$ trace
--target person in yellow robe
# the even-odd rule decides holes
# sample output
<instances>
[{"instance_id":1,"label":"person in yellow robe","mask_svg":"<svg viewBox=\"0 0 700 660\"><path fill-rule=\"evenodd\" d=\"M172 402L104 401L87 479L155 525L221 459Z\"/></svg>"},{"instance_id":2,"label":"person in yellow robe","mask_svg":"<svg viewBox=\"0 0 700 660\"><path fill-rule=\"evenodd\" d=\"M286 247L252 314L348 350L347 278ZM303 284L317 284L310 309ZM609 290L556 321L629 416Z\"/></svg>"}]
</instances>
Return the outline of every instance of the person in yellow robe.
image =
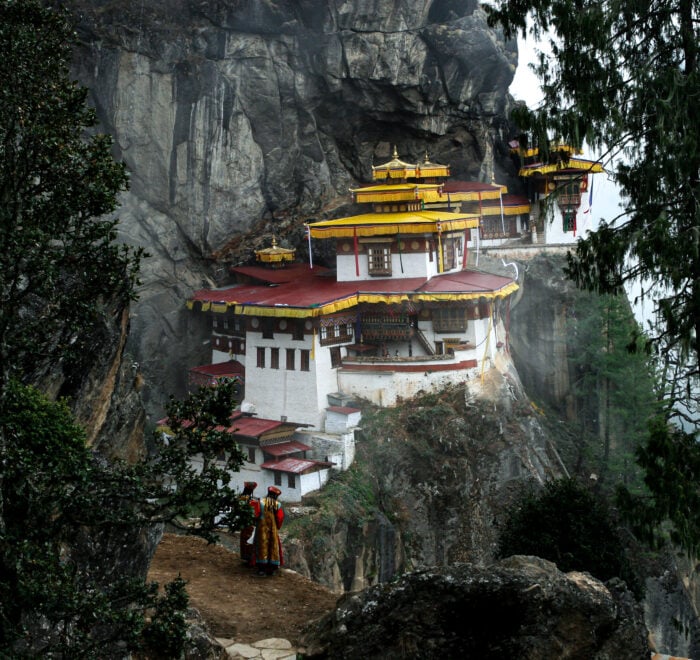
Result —
<instances>
[{"instance_id":1,"label":"person in yellow robe","mask_svg":"<svg viewBox=\"0 0 700 660\"><path fill-rule=\"evenodd\" d=\"M256 563L259 576L273 576L284 562L279 532L284 520L284 513L281 503L277 500L282 491L275 486L270 486L266 497L260 500L260 510L256 532Z\"/></svg>"}]
</instances>

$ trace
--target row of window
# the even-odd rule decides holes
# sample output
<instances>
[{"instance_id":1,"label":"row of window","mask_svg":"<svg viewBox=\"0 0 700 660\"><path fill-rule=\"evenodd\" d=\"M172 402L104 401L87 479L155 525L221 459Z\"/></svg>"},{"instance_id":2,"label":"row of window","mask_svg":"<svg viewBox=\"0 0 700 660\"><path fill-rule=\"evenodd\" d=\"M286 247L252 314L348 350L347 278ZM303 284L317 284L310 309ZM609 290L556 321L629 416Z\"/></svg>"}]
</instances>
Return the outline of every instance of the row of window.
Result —
<instances>
[{"instance_id":1,"label":"row of window","mask_svg":"<svg viewBox=\"0 0 700 660\"><path fill-rule=\"evenodd\" d=\"M257 355L256 366L259 368L266 368L267 364L267 353L269 349L269 368L274 369L280 369L280 349L277 347L257 347ZM297 369L297 359L296 357L297 349L287 348L285 351L285 360L286 370L292 371ZM310 351L307 349L302 349L298 351L299 357L298 369L301 371L310 371Z\"/></svg>"},{"instance_id":2,"label":"row of window","mask_svg":"<svg viewBox=\"0 0 700 660\"><path fill-rule=\"evenodd\" d=\"M344 323L327 326L320 326L320 341L321 345L327 345L341 343L346 343L352 341L354 333L354 329L352 323Z\"/></svg>"},{"instance_id":3,"label":"row of window","mask_svg":"<svg viewBox=\"0 0 700 660\"><path fill-rule=\"evenodd\" d=\"M368 262L368 274L374 276L387 276L392 275L392 254L390 245L380 244L372 244L367 246ZM444 270L450 270L456 267L457 263L456 258L462 255L462 238L447 237L442 240L443 266ZM432 262L432 249L429 253Z\"/></svg>"},{"instance_id":4,"label":"row of window","mask_svg":"<svg viewBox=\"0 0 700 660\"><path fill-rule=\"evenodd\" d=\"M217 318L217 316L212 316L212 327L224 334L237 334L244 335L247 330L256 331L261 331L263 338L269 339L273 339L275 332L283 332L284 334L291 335L293 340L304 340L304 332L305 328L303 319L279 319L267 317L260 318L256 317L249 318L247 323L242 317L226 318Z\"/></svg>"}]
</instances>

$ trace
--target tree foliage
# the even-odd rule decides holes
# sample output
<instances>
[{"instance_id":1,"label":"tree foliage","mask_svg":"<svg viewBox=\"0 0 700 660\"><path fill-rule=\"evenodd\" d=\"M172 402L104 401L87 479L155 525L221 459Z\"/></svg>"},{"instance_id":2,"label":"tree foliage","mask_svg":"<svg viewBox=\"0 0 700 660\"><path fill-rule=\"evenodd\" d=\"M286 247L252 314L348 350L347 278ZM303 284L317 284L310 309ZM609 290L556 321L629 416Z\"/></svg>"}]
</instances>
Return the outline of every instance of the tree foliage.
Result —
<instances>
[{"instance_id":1,"label":"tree foliage","mask_svg":"<svg viewBox=\"0 0 700 660\"><path fill-rule=\"evenodd\" d=\"M600 229L579 242L569 260L568 273L582 287L605 293L621 293L629 280L638 280L645 294L656 301L655 345L683 367L682 377L697 385L700 331L700 151L697 147L700 137L696 115L700 89L698 50L700 46L700 7L696 0L637 2L617 0L505 0L491 13L490 22L502 24L507 36L529 33L548 42L552 56L542 53L535 68L543 87L543 99L537 109L522 109L516 121L544 151L552 137L578 146L585 142L608 155L623 198L624 213L601 224ZM673 393L686 398L686 409L697 408L697 389L684 388ZM681 409L669 406L669 414L677 414Z\"/></svg>"},{"instance_id":2,"label":"tree foliage","mask_svg":"<svg viewBox=\"0 0 700 660\"><path fill-rule=\"evenodd\" d=\"M618 482L638 489L642 483L640 469L635 462L636 452L643 443L648 422L660 411L656 399L655 363L641 346L630 346L630 336L638 327L626 299L619 296L605 295L601 296L582 293L568 309L568 331L573 352L569 358L569 364L574 378L572 390L576 398L576 418L579 425L577 454L573 468L576 473L587 476L592 473L597 474L599 487Z\"/></svg>"},{"instance_id":3,"label":"tree foliage","mask_svg":"<svg viewBox=\"0 0 700 660\"><path fill-rule=\"evenodd\" d=\"M569 254L567 272L581 287L603 293L623 293L625 285L633 281L641 288L642 296L654 300L656 321L650 326L650 345L662 364L664 417L652 423L646 447L640 454L640 462L647 472L648 500L642 503L649 523L660 524L666 514L678 542L687 550L698 549L700 534L691 510L678 504L697 498L700 479L698 432L700 385L699 359L700 321L700 128L696 118L700 87L700 4L695 0L653 0L649 2L618 0L504 0L489 13L492 26L500 22L507 37L530 34L547 42L552 55L541 53L535 69L543 88L543 99L536 109L521 108L517 120L527 136L546 152L551 137L580 147L584 142L607 156L623 200L623 212L600 223L599 229L578 242L574 253ZM670 504L663 486L676 478L674 490L685 495ZM672 459L686 460L683 470L675 470ZM682 424L680 431L668 421Z\"/></svg>"},{"instance_id":4,"label":"tree foliage","mask_svg":"<svg viewBox=\"0 0 700 660\"><path fill-rule=\"evenodd\" d=\"M219 513L233 529L248 522L249 508L241 510L229 474L241 466L242 456L228 429L238 393L234 382L201 390L184 402L172 401L167 411L172 430L155 435L148 456L134 463L110 462L86 446L85 435L63 402L51 402L30 385L48 368L79 373L92 357L92 343L111 311L133 299L141 253L115 243L117 221L112 215L127 181L124 166L111 158L111 138L93 133L95 113L85 105L87 91L68 79L73 35L65 13L37 0L0 0L0 657L122 658L128 651L157 647L162 657L177 657L185 639L183 611L187 598L182 581L175 581L159 596L158 585L145 583L143 569L127 561L146 535L167 521L212 541Z\"/></svg>"},{"instance_id":5,"label":"tree foliage","mask_svg":"<svg viewBox=\"0 0 700 660\"><path fill-rule=\"evenodd\" d=\"M213 542L217 524L227 524L236 530L250 521L250 507L241 508L236 490L229 485L230 471L239 469L243 459L231 433L226 433L236 390L234 383L224 383L216 388L204 388L183 402L173 402L170 408L174 429L168 437L159 432L154 440L161 446L152 458L136 464L103 462L86 447L84 431L74 422L65 402L50 402L34 388L11 381L7 388L0 423L6 442L1 487L5 504L0 542L0 652L15 657L42 653L64 653L71 657L111 657L104 645L118 641L135 650L167 634L170 645L184 642L183 585L166 587L166 598L158 597L155 585L145 583L141 576L119 574L108 556L115 540L135 539L144 527L168 521ZM195 453L202 458L198 467L189 460ZM226 512L225 520L216 521L221 511ZM145 616L151 614L151 625L146 625ZM187 413L187 422L176 414Z\"/></svg>"},{"instance_id":6,"label":"tree foliage","mask_svg":"<svg viewBox=\"0 0 700 660\"><path fill-rule=\"evenodd\" d=\"M556 563L561 571L586 571L603 581L616 577L625 580L631 588L638 591L640 587L627 559L625 545L610 513L603 501L573 479L561 479L547 483L543 489L530 488L523 491L500 531L498 555L504 557L516 554L535 555Z\"/></svg>"},{"instance_id":7,"label":"tree foliage","mask_svg":"<svg viewBox=\"0 0 700 660\"><path fill-rule=\"evenodd\" d=\"M81 341L100 320L105 302L116 296L131 297L140 256L115 243L117 219L105 217L116 209L118 193L126 189L127 177L123 164L115 162L111 154L112 140L108 136L86 132L96 124L95 111L86 106L87 91L68 78L73 36L65 12L47 10L34 0L1 0L0 15L0 387L10 373L32 374L43 361L60 359L79 362L91 354Z\"/></svg>"}]
</instances>

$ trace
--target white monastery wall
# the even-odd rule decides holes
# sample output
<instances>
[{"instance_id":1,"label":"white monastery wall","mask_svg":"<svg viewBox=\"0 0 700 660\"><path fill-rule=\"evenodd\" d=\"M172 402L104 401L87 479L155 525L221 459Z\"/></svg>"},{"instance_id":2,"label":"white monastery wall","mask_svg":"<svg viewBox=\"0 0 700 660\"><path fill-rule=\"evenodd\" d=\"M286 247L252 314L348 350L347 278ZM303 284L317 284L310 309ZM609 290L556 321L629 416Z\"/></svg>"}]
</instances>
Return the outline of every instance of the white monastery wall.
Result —
<instances>
[{"instance_id":1,"label":"white monastery wall","mask_svg":"<svg viewBox=\"0 0 700 660\"><path fill-rule=\"evenodd\" d=\"M211 360L212 364L217 364L227 362L231 359L230 353L214 349L212 351L212 356ZM238 359L235 356L234 359Z\"/></svg>"},{"instance_id":2,"label":"white monastery wall","mask_svg":"<svg viewBox=\"0 0 700 660\"><path fill-rule=\"evenodd\" d=\"M375 371L365 370L354 370L350 367L339 370L339 378L342 391L368 400L375 405L386 407L397 405L400 399L408 399L422 391L435 391L451 384L457 384L474 378L480 372L480 366L468 369L460 369L432 371L430 363L426 363L423 371L412 371L408 372L380 370ZM455 351L455 362L474 358L474 350Z\"/></svg>"},{"instance_id":3,"label":"white monastery wall","mask_svg":"<svg viewBox=\"0 0 700 660\"><path fill-rule=\"evenodd\" d=\"M320 346L316 337L316 345L314 353L314 357L311 361L311 369L316 372L317 386L314 402L317 408L318 423L315 425L317 429L324 429L325 409L329 406L327 394L339 391L339 385L337 373L337 368L333 367L331 363L331 358L330 347L324 346ZM341 353L344 357L346 350L341 347Z\"/></svg>"},{"instance_id":4,"label":"white monastery wall","mask_svg":"<svg viewBox=\"0 0 700 660\"><path fill-rule=\"evenodd\" d=\"M258 415L271 419L280 419L285 416L291 421L309 424L319 428L323 418L322 409L327 405L319 393L319 387L325 387L323 380L319 385L318 379L317 362L310 358L309 371L301 371L301 349L312 351L311 336L302 341L292 340L289 335L277 334L274 339L263 339L261 334L248 334L247 338L245 398L245 402L253 405ZM287 348L294 349L295 353L294 371L287 369ZM279 349L279 368L275 369L271 368L271 348ZM263 368L257 366L257 348L265 348L265 364Z\"/></svg>"},{"instance_id":5,"label":"white monastery wall","mask_svg":"<svg viewBox=\"0 0 700 660\"><path fill-rule=\"evenodd\" d=\"M346 471L354 461L355 453L355 435L353 430L342 434L332 434L301 430L296 432L295 438L304 443L314 448L307 452L307 457L317 460L329 461L334 463L333 470Z\"/></svg>"},{"instance_id":6,"label":"white monastery wall","mask_svg":"<svg viewBox=\"0 0 700 660\"><path fill-rule=\"evenodd\" d=\"M545 244L562 244L575 243L578 236L574 236L574 231L565 232L563 228L563 218L561 212L557 205L552 205L552 215L545 219Z\"/></svg>"},{"instance_id":7,"label":"white monastery wall","mask_svg":"<svg viewBox=\"0 0 700 660\"><path fill-rule=\"evenodd\" d=\"M283 493L281 497L290 502L299 501L303 495L321 489L327 482L331 473L331 469L327 468L319 471L313 472L307 474L297 475L297 488L285 490L284 485L285 481L283 478L283 484L280 488L282 489Z\"/></svg>"},{"instance_id":8,"label":"white monastery wall","mask_svg":"<svg viewBox=\"0 0 700 660\"><path fill-rule=\"evenodd\" d=\"M392 274L387 276L373 276L368 273L368 259L366 247L358 253L359 276L357 275L355 257L354 253L346 254L338 254L336 259L337 275L338 281L351 281L424 277L429 278L437 273L437 264L435 258L431 262L427 253L415 253L401 254L392 251Z\"/></svg>"}]
</instances>

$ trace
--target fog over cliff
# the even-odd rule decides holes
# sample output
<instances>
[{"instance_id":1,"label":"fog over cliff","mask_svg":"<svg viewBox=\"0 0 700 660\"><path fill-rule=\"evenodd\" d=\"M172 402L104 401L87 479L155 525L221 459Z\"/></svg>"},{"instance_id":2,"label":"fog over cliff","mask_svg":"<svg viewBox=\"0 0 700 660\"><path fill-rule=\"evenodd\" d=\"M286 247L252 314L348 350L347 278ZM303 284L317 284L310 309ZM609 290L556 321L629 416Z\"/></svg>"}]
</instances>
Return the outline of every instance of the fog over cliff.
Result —
<instances>
[{"instance_id":1,"label":"fog over cliff","mask_svg":"<svg viewBox=\"0 0 700 660\"><path fill-rule=\"evenodd\" d=\"M227 264L249 260L253 250L274 231L283 241L300 242L305 219L329 217L348 202L348 187L368 178L372 164L388 159L394 144L403 158L421 160L426 150L434 160L450 164L455 178L513 182L504 142L509 136L505 117L511 100L507 92L517 61L516 45L487 27L484 12L471 0L294 0L276 3L270 0L175 0L151 2L140 0L67 0L78 19L79 46L74 69L80 82L89 87L103 130L115 136L117 158L127 163L132 183L119 212L123 240L147 247L140 301L132 307L130 350L145 376L144 399L151 416L159 414L166 395L183 393L187 368L210 360L204 330L187 315L183 301L193 289L224 282Z\"/></svg>"}]
</instances>

